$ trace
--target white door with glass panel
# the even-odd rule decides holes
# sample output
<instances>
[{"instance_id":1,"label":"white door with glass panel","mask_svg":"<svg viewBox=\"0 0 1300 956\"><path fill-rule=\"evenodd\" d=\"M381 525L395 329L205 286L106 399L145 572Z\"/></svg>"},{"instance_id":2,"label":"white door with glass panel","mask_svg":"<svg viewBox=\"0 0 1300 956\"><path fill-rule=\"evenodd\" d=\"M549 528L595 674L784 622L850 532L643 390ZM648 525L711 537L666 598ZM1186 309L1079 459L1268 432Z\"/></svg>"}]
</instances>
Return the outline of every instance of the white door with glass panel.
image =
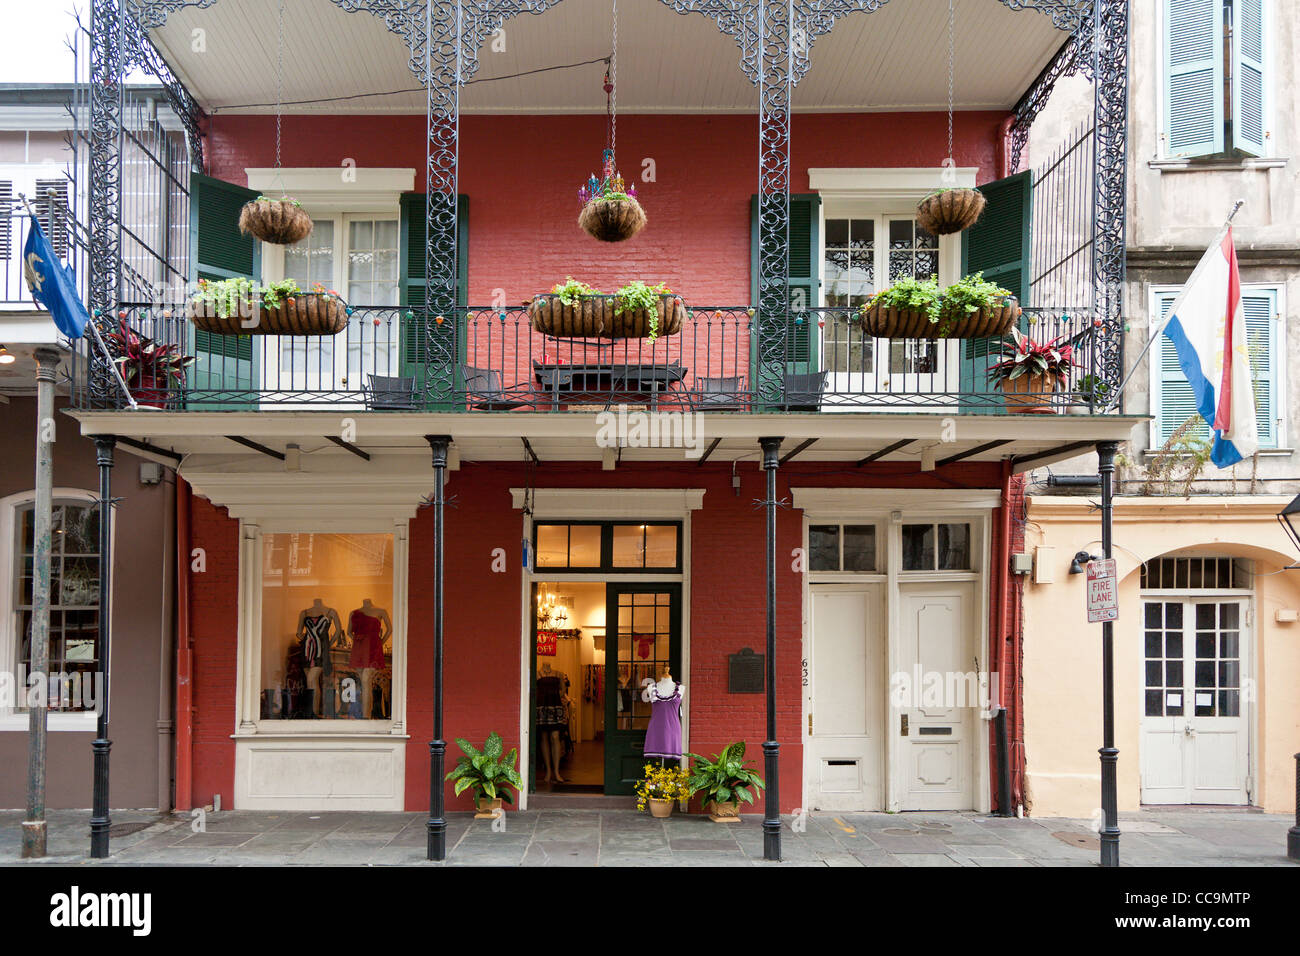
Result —
<instances>
[{"instance_id":1,"label":"white door with glass panel","mask_svg":"<svg viewBox=\"0 0 1300 956\"><path fill-rule=\"evenodd\" d=\"M925 231L908 213L855 216L849 208L838 207L825 212L821 305L845 310L820 314L821 367L828 372L826 406L853 405L854 397L878 392L899 395L899 407L906 407L909 401L902 396L955 391L960 365L953 341L888 340L866 337L861 324L855 320L856 310L876 292L904 278L937 279L941 285L952 282L958 269L959 245ZM912 398L910 404L934 406L935 399Z\"/></svg>"},{"instance_id":2,"label":"white door with glass panel","mask_svg":"<svg viewBox=\"0 0 1300 956\"><path fill-rule=\"evenodd\" d=\"M344 215L333 218L315 218L311 235L283 249L282 277L295 279L304 292L321 288L338 292L354 310L345 330L333 336L276 336L268 347L267 388L295 391L360 392L371 374L396 377L399 373L401 325L399 302L399 219ZM384 308L367 310L366 305Z\"/></svg>"},{"instance_id":3,"label":"white door with glass panel","mask_svg":"<svg viewBox=\"0 0 1300 956\"><path fill-rule=\"evenodd\" d=\"M1241 599L1190 598L1147 599L1143 605L1143 715L1141 719L1141 802L1148 804L1213 804L1242 805L1248 803L1249 739L1246 702L1243 697L1245 670L1249 662L1248 601Z\"/></svg>"},{"instance_id":4,"label":"white door with glass panel","mask_svg":"<svg viewBox=\"0 0 1300 956\"><path fill-rule=\"evenodd\" d=\"M887 687L884 672L883 584L814 584L810 590L811 671L806 693L809 735L809 801L813 810L876 811L884 809L882 725Z\"/></svg>"}]
</instances>

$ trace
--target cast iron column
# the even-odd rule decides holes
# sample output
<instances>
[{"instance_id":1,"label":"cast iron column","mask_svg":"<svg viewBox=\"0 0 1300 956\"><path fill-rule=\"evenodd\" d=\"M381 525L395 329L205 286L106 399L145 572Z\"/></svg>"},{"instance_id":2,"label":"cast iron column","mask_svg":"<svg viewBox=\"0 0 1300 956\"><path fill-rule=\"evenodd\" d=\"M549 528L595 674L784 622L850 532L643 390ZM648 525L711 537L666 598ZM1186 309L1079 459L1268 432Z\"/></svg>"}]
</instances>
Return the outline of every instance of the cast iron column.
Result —
<instances>
[{"instance_id":1,"label":"cast iron column","mask_svg":"<svg viewBox=\"0 0 1300 956\"><path fill-rule=\"evenodd\" d=\"M1100 834L1100 864L1106 867L1119 867L1119 843L1120 833L1117 816L1117 765L1119 750L1115 747L1114 724L1114 625L1110 620L1102 623L1103 659L1103 746L1100 750L1103 824ZM1112 558L1113 487L1114 460L1117 448L1116 441L1104 441L1097 444L1101 482L1102 558Z\"/></svg>"},{"instance_id":2,"label":"cast iron column","mask_svg":"<svg viewBox=\"0 0 1300 956\"><path fill-rule=\"evenodd\" d=\"M47 843L46 804L48 697L48 648L52 534L52 462L55 370L62 355L50 347L35 350L37 391L36 456L33 551L34 555L33 603L28 676L36 675L41 682L41 692L29 706L29 754L26 815L21 828L21 857L45 857ZM15 692L26 684L20 680Z\"/></svg>"},{"instance_id":3,"label":"cast iron column","mask_svg":"<svg viewBox=\"0 0 1300 956\"><path fill-rule=\"evenodd\" d=\"M766 473L766 628L766 704L767 738L763 743L766 782L764 819L762 824L764 839L764 859L774 861L781 860L781 835L779 779L779 743L777 739L776 700L775 610L776 603L776 473L779 463L779 452L783 439L779 437L760 438L763 455L763 468Z\"/></svg>"},{"instance_id":4,"label":"cast iron column","mask_svg":"<svg viewBox=\"0 0 1300 956\"><path fill-rule=\"evenodd\" d=\"M94 438L100 475L99 506L99 607L98 638L96 654L97 667L103 678L98 703L99 709L96 739L92 742L93 760L93 788L91 828L91 857L102 858L109 856L109 775L111 742L109 738L109 700L110 690L109 667L111 640L110 618L112 493L111 480L116 440L114 436L100 435Z\"/></svg>"},{"instance_id":5,"label":"cast iron column","mask_svg":"<svg viewBox=\"0 0 1300 956\"><path fill-rule=\"evenodd\" d=\"M444 615L443 601L445 474L451 436L425 436L432 449L432 460L435 476L434 516L435 521L434 562L434 603L433 738L430 743L430 815L427 825L427 859L434 861L446 860L446 825L444 809L444 769L446 744L443 738L443 637Z\"/></svg>"}]
</instances>

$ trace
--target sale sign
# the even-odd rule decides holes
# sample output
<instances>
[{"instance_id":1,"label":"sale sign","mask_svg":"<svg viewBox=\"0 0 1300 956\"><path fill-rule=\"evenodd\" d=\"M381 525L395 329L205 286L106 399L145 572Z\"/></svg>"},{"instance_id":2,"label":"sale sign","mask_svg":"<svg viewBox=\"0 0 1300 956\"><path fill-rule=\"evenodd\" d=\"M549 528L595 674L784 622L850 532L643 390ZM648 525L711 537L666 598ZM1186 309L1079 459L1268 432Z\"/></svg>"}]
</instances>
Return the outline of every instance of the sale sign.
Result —
<instances>
[{"instance_id":1,"label":"sale sign","mask_svg":"<svg viewBox=\"0 0 1300 956\"><path fill-rule=\"evenodd\" d=\"M537 632L536 652L538 656L556 656L557 644L557 635L552 631L539 631Z\"/></svg>"},{"instance_id":2,"label":"sale sign","mask_svg":"<svg viewBox=\"0 0 1300 956\"><path fill-rule=\"evenodd\" d=\"M1087 566L1086 575L1087 611L1089 623L1114 621L1118 619L1118 596L1117 563L1114 558L1093 560Z\"/></svg>"}]
</instances>

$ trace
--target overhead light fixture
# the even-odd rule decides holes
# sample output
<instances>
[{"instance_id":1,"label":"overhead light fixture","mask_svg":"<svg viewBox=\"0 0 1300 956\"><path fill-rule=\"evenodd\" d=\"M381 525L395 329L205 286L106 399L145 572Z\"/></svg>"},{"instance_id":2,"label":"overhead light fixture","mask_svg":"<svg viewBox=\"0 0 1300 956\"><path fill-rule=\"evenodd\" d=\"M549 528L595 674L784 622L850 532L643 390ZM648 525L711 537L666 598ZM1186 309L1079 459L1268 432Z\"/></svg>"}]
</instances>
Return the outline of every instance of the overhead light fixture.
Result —
<instances>
[{"instance_id":1,"label":"overhead light fixture","mask_svg":"<svg viewBox=\"0 0 1300 956\"><path fill-rule=\"evenodd\" d=\"M1277 520L1298 552L1300 552L1300 528L1297 528L1297 523L1300 519L1300 494L1277 514ZM1300 564L1293 564L1286 569L1300 569Z\"/></svg>"},{"instance_id":2,"label":"overhead light fixture","mask_svg":"<svg viewBox=\"0 0 1300 956\"><path fill-rule=\"evenodd\" d=\"M1100 557L1081 550L1074 555L1068 574L1073 575L1077 575L1085 572L1087 564L1095 560L1100 560Z\"/></svg>"},{"instance_id":3,"label":"overhead light fixture","mask_svg":"<svg viewBox=\"0 0 1300 956\"><path fill-rule=\"evenodd\" d=\"M5 365L16 363L16 356L9 352L5 346L0 345L0 364Z\"/></svg>"}]
</instances>

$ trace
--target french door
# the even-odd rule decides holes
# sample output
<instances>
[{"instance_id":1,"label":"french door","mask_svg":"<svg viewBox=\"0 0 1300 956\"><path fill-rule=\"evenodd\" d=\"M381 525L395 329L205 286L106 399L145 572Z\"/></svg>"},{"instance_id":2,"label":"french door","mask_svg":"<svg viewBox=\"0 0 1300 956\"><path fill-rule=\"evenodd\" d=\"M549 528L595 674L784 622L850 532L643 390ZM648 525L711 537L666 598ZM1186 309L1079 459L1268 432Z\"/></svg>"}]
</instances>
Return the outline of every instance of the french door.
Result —
<instances>
[{"instance_id":1,"label":"french door","mask_svg":"<svg viewBox=\"0 0 1300 956\"><path fill-rule=\"evenodd\" d=\"M1148 598L1143 604L1143 712L1141 720L1141 800L1148 804L1217 804L1240 805L1248 803L1249 751L1248 701L1246 693L1250 655L1247 600L1241 598Z\"/></svg>"},{"instance_id":2,"label":"french door","mask_svg":"<svg viewBox=\"0 0 1300 956\"><path fill-rule=\"evenodd\" d=\"M614 584L607 584L607 604L605 654L606 677L605 754L605 794L632 794L634 786L643 776L645 738L651 715L651 705L641 700L642 682L648 679L657 681L667 672L677 681L681 681L681 584Z\"/></svg>"}]
</instances>

